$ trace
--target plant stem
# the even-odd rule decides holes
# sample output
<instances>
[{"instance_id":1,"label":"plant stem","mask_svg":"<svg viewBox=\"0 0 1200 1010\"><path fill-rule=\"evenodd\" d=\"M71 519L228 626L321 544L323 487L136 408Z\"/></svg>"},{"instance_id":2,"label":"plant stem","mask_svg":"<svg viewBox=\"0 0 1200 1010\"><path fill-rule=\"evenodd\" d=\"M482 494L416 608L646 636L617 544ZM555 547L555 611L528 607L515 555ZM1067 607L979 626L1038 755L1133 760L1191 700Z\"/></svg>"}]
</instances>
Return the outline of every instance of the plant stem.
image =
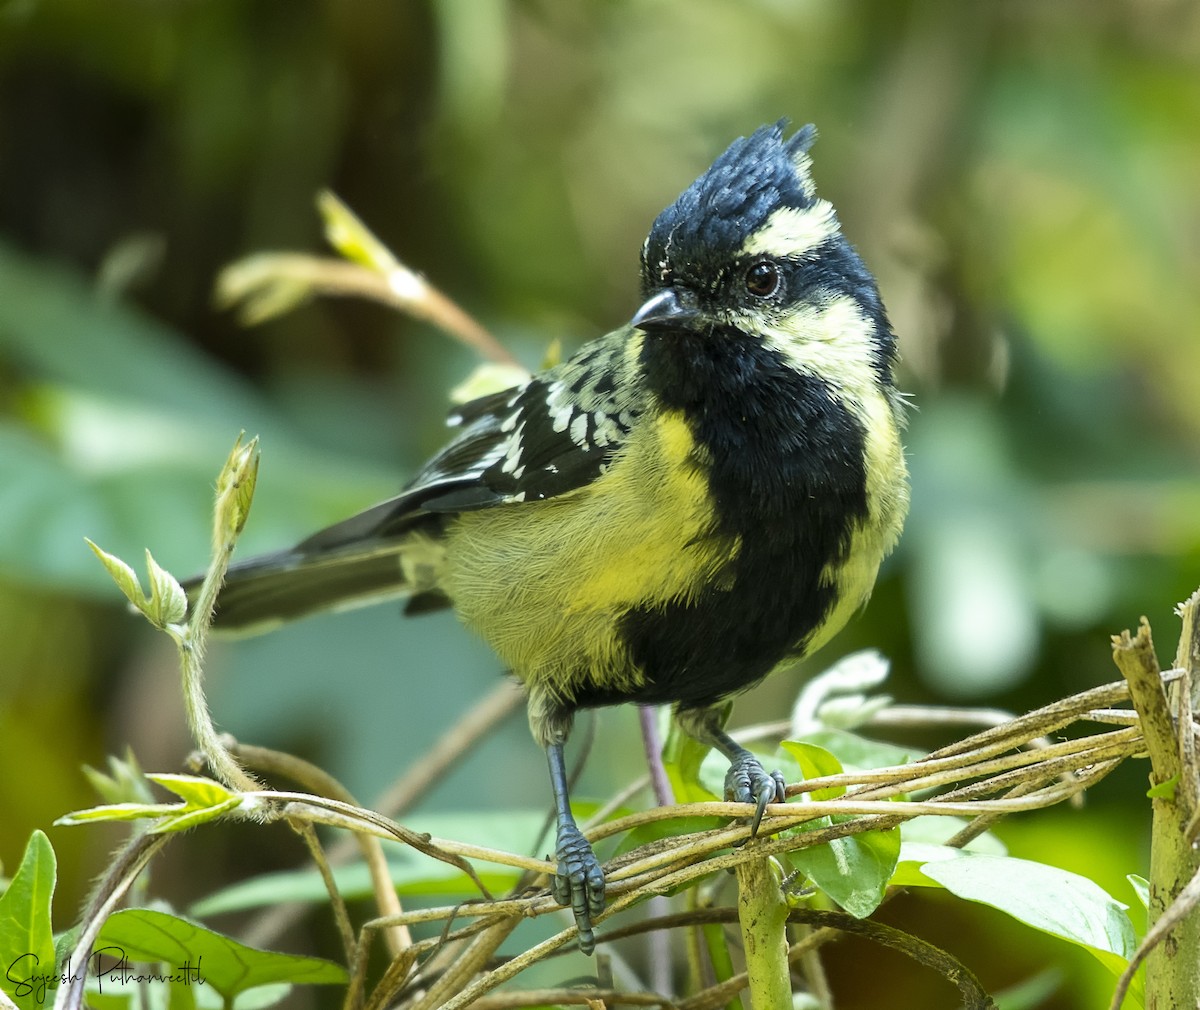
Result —
<instances>
[{"instance_id":1,"label":"plant stem","mask_svg":"<svg viewBox=\"0 0 1200 1010\"><path fill-rule=\"evenodd\" d=\"M788 911L779 882L773 871L770 858L764 857L739 864L736 868L738 888L738 912L746 960L751 1004L754 1010L783 1010L792 1006L792 999L786 930Z\"/></svg>"},{"instance_id":2,"label":"plant stem","mask_svg":"<svg viewBox=\"0 0 1200 1010\"><path fill-rule=\"evenodd\" d=\"M1156 792L1152 799L1152 826L1150 868L1149 932L1146 941L1134 962L1145 956L1146 968L1145 1006L1154 1010L1192 1010L1200 1005L1200 917L1194 906L1200 894L1195 882L1200 871L1200 853L1189 843L1188 828L1196 813L1195 784L1198 771L1191 737L1193 732L1192 689L1200 670L1195 643L1195 611L1200 592L1181 607L1184 630L1176 661L1184 672L1183 678L1170 686L1171 700L1163 688L1148 622L1143 618L1135 637L1127 631L1113 640L1114 659L1129 683L1131 697L1141 723L1151 761L1151 784L1157 786L1175 782L1175 788ZM1128 980L1123 977L1113 1003L1122 1000ZM1154 926L1165 917L1174 924L1168 931Z\"/></svg>"},{"instance_id":3,"label":"plant stem","mask_svg":"<svg viewBox=\"0 0 1200 1010\"><path fill-rule=\"evenodd\" d=\"M203 660L208 631L212 621L216 600L238 538L243 529L254 493L259 458L257 436L244 445L240 434L218 478L213 520L212 558L192 606L188 624L172 634L179 650L184 705L190 732L214 776L230 789L245 792L257 790L262 785L246 773L231 755L217 732L208 705L203 686Z\"/></svg>"}]
</instances>

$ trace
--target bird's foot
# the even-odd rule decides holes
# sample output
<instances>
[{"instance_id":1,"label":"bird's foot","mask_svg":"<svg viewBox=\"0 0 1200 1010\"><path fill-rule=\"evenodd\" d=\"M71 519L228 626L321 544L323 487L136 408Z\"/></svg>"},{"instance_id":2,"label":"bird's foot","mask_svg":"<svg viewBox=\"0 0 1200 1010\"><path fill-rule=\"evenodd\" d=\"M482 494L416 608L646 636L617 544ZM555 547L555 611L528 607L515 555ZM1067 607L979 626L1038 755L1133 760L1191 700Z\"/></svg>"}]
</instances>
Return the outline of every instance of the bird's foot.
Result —
<instances>
[{"instance_id":1,"label":"bird's foot","mask_svg":"<svg viewBox=\"0 0 1200 1010\"><path fill-rule=\"evenodd\" d=\"M725 798L735 802L756 804L756 808L751 825L751 838L756 834L768 802L783 802L785 798L785 784L781 771L767 773L760 762L749 751L744 751L733 759L725 778Z\"/></svg>"},{"instance_id":2,"label":"bird's foot","mask_svg":"<svg viewBox=\"0 0 1200 1010\"><path fill-rule=\"evenodd\" d=\"M556 901L572 910L578 930L579 949L588 956L594 951L595 941L591 918L603 911L605 882L603 870L588 841L574 824L564 824L559 827L556 845L557 873L552 879L551 890Z\"/></svg>"}]
</instances>

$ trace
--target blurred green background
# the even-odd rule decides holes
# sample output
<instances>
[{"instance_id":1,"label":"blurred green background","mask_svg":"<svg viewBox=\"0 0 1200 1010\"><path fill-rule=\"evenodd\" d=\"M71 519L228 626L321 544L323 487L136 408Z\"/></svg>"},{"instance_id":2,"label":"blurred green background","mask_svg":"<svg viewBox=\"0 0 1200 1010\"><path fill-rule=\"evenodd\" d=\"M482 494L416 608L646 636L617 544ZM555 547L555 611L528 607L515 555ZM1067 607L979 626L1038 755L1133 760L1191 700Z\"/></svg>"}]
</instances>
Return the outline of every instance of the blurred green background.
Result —
<instances>
[{"instance_id":1,"label":"blurred green background","mask_svg":"<svg viewBox=\"0 0 1200 1010\"><path fill-rule=\"evenodd\" d=\"M187 749L171 646L127 614L83 536L139 565L144 546L180 577L205 564L211 482L240 428L262 436L260 488L241 550L275 548L390 493L441 438L447 391L473 368L473 356L423 325L371 305L322 300L252 331L212 305L213 278L223 265L252 251L322 247L313 194L332 187L399 255L481 319L532 367L555 338L568 348L625 320L637 305L636 255L651 219L734 137L782 116L819 126L814 175L879 280L905 355L900 382L917 400L908 437L914 481L913 517L865 615L808 667L869 644L891 657L895 697L1029 708L1115 677L1107 636L1148 614L1167 662L1175 649L1172 607L1200 582L1200 6L1180 0L865 0L613 0L571 4L540 0L254 0L0 0L0 859L11 873L32 827L47 828L62 860L58 920L66 926L115 838L94 829L49 829L55 816L95 801L78 769L132 745L146 768L175 771ZM444 615L402 622L387 606L213 649L211 702L223 729L312 757L369 800L429 745L499 673L491 654ZM884 918L944 945L998 989L1055 965L1061 984L1041 1006L1065 1010L1106 1004L1113 983L1089 958L988 912L924 894L885 909ZM1013 852L1085 872L1128 902L1124 873L1146 871L1145 767L1137 764L1104 783L1082 811L1062 809L1010 822L1001 832ZM543 762L518 717L428 798L433 809L547 807ZM159 888L182 905L227 881L301 859L295 839L209 829L175 848L160 871ZM858 940L844 940L826 958L842 1006L949 1006L946 983ZM598 751L576 794L600 796L639 769L635 713L600 714ZM801 678L780 677L738 702L739 723L785 715Z\"/></svg>"}]
</instances>

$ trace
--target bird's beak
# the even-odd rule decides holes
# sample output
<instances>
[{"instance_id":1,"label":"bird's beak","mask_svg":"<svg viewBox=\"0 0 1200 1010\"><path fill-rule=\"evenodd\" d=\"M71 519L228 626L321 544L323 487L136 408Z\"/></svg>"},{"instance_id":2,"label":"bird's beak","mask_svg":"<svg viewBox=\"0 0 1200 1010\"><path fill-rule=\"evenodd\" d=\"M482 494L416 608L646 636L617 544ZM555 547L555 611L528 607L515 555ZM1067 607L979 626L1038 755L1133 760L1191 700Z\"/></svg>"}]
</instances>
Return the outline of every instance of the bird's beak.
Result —
<instances>
[{"instance_id":1,"label":"bird's beak","mask_svg":"<svg viewBox=\"0 0 1200 1010\"><path fill-rule=\"evenodd\" d=\"M647 331L696 328L701 318L694 294L686 289L664 288L650 297L637 311L630 321L633 326Z\"/></svg>"}]
</instances>

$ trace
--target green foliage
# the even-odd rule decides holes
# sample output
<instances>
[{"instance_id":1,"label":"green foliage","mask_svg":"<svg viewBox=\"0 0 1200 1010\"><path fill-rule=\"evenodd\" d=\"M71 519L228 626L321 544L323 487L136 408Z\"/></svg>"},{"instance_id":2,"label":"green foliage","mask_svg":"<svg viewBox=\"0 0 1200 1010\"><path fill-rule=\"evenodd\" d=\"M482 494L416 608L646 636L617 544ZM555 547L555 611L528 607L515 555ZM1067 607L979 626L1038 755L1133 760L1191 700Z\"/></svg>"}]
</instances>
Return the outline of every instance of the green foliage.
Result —
<instances>
[{"instance_id":1,"label":"green foliage","mask_svg":"<svg viewBox=\"0 0 1200 1010\"><path fill-rule=\"evenodd\" d=\"M55 950L51 921L51 906L56 880L56 861L53 849L45 834L39 830L31 835L20 864L0 900L0 963L6 970L0 981L0 989L11 997L22 1010L43 1006L47 989L53 989L57 982Z\"/></svg>"},{"instance_id":2,"label":"green foliage","mask_svg":"<svg viewBox=\"0 0 1200 1010\"><path fill-rule=\"evenodd\" d=\"M492 812L431 814L411 818L407 823L417 833L459 840L511 852L529 851L544 827L545 817L541 811L504 810ZM197 916L207 916L272 905L281 901L325 902L329 896L316 868L268 874L221 888L197 902L190 910ZM460 898L478 893L470 880L451 865L426 858L407 847L386 845L390 878L401 896ZM363 863L332 868L340 893L348 900L359 900L371 896L372 881ZM482 881L492 893L505 893L520 877L514 868L484 863L477 868Z\"/></svg>"},{"instance_id":3,"label":"green foliage","mask_svg":"<svg viewBox=\"0 0 1200 1010\"><path fill-rule=\"evenodd\" d=\"M662 755L663 765L674 796L679 802L694 802L718 799L724 794L724 772L720 767L720 757L709 747L682 731L674 719L667 718L663 721L666 727Z\"/></svg>"},{"instance_id":4,"label":"green foliage","mask_svg":"<svg viewBox=\"0 0 1200 1010\"><path fill-rule=\"evenodd\" d=\"M895 869L901 846L900 828L869 830L790 853L788 860L825 894L846 911L860 919L869 915L880 905ZM797 741L784 741L780 746L797 760L805 778L816 778L841 774L843 765L833 753L815 745ZM794 835L848 821L852 817L832 816L819 818L789 832ZM840 786L813 791L811 800L825 800L844 795L846 789Z\"/></svg>"},{"instance_id":5,"label":"green foliage","mask_svg":"<svg viewBox=\"0 0 1200 1010\"><path fill-rule=\"evenodd\" d=\"M804 779L812 779L841 774L844 770L841 761L830 751L815 744L803 741L785 740L780 745L782 749L795 758L798 763L801 774ZM806 794L814 800L832 799L845 794L845 787L837 787L814 790Z\"/></svg>"},{"instance_id":6,"label":"green foliage","mask_svg":"<svg viewBox=\"0 0 1200 1010\"><path fill-rule=\"evenodd\" d=\"M1136 874L1128 874L1127 878L1139 902L1144 909L1149 909L1149 882L1143 877Z\"/></svg>"},{"instance_id":7,"label":"green foliage","mask_svg":"<svg viewBox=\"0 0 1200 1010\"><path fill-rule=\"evenodd\" d=\"M87 544L102 562L114 581L128 599L154 626L162 629L181 621L187 609L187 599L181 585L155 562L149 550L146 551L146 562L151 590L148 595L143 592L136 575L130 567L120 559L104 551L89 539Z\"/></svg>"},{"instance_id":8,"label":"green foliage","mask_svg":"<svg viewBox=\"0 0 1200 1010\"><path fill-rule=\"evenodd\" d=\"M247 798L232 792L212 779L176 774L152 774L145 777L177 794L184 802L175 804L133 803L108 804L64 815L55 822L60 825L71 826L108 821L157 820L149 829L152 833L163 834L188 830L199 825L219 818L247 805Z\"/></svg>"},{"instance_id":9,"label":"green foliage","mask_svg":"<svg viewBox=\"0 0 1200 1010\"><path fill-rule=\"evenodd\" d=\"M1118 902L1092 881L1079 875L1042 863L982 853L963 853L959 858L937 861L923 865L920 871L960 898L992 906L1037 929L1084 947L1116 975L1123 971L1136 948L1135 932L1124 905Z\"/></svg>"},{"instance_id":10,"label":"green foliage","mask_svg":"<svg viewBox=\"0 0 1200 1010\"><path fill-rule=\"evenodd\" d=\"M283 982L293 984L343 984L347 978L345 969L326 960L255 949L184 918L153 909L139 908L119 911L108 919L99 937L98 949L115 948L130 961L166 965L168 974L182 974L185 964L230 1004L242 993L263 986Z\"/></svg>"},{"instance_id":11,"label":"green foliage","mask_svg":"<svg viewBox=\"0 0 1200 1010\"><path fill-rule=\"evenodd\" d=\"M1164 781L1153 786L1146 791L1146 796L1152 799L1156 798L1170 800L1174 799L1179 780L1178 775L1173 775Z\"/></svg>"}]
</instances>

